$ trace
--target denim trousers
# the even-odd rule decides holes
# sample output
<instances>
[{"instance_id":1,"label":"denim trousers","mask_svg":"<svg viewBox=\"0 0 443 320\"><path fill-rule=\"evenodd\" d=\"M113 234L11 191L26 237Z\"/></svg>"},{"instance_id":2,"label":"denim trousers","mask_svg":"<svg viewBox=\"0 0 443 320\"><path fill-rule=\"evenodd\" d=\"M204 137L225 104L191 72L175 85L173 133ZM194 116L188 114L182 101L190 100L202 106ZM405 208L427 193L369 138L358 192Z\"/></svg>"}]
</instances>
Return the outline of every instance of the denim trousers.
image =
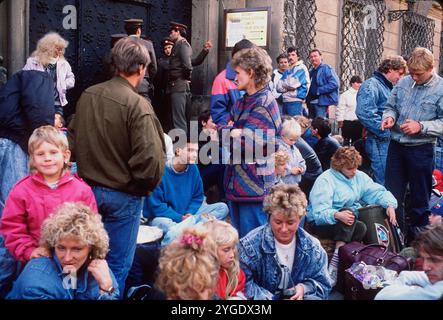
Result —
<instances>
[{"instance_id":1,"label":"denim trousers","mask_svg":"<svg viewBox=\"0 0 443 320\"><path fill-rule=\"evenodd\" d=\"M421 227L428 224L428 216L429 200L432 188L432 175L434 167L434 147L431 143L417 146L406 146L391 140L388 151L386 173L386 187L394 196L397 200L398 204L396 211L397 220L402 231L406 234L414 227ZM411 218L410 225L406 225L404 207L406 188L409 183L410 191L410 212L408 212Z\"/></svg>"},{"instance_id":2,"label":"denim trousers","mask_svg":"<svg viewBox=\"0 0 443 320\"><path fill-rule=\"evenodd\" d=\"M305 116L304 112L303 114L304 109L301 101L294 101L292 102L284 102L283 105L283 114L292 116L301 115Z\"/></svg>"},{"instance_id":3,"label":"denim trousers","mask_svg":"<svg viewBox=\"0 0 443 320\"><path fill-rule=\"evenodd\" d=\"M113 272L119 286L120 294L123 295L125 286L125 281L133 261L136 245L136 241L140 222L142 202L142 198L139 196L132 195L104 187L93 186L92 188L97 202L98 209L107 232L109 236L109 252L106 258L110 268Z\"/></svg>"},{"instance_id":4,"label":"denim trousers","mask_svg":"<svg viewBox=\"0 0 443 320\"><path fill-rule=\"evenodd\" d=\"M162 246L166 246L176 239L181 234L184 229L203 223L209 220L206 214L208 214L219 220L224 220L227 216L229 212L228 206L222 202L211 204L203 204L195 214L179 223L176 222L169 218L165 217L157 217L153 219L150 223L150 225L160 228L164 233L164 237L161 243Z\"/></svg>"},{"instance_id":5,"label":"denim trousers","mask_svg":"<svg viewBox=\"0 0 443 320\"><path fill-rule=\"evenodd\" d=\"M328 112L328 106L321 106L315 103L311 103L308 105L309 113L309 118L313 119L317 117L321 117L326 118L328 117L327 110Z\"/></svg>"},{"instance_id":6,"label":"denim trousers","mask_svg":"<svg viewBox=\"0 0 443 320\"><path fill-rule=\"evenodd\" d=\"M374 181L382 185L385 185L385 181L386 161L388 152L389 142L389 138L383 139L379 139L375 136L369 135L366 139L365 145L365 149L368 156L371 162L371 168L373 175Z\"/></svg>"},{"instance_id":7,"label":"denim trousers","mask_svg":"<svg viewBox=\"0 0 443 320\"><path fill-rule=\"evenodd\" d=\"M6 199L14 185L28 174L28 157L19 145L8 139L0 138L0 218L1 218Z\"/></svg>"},{"instance_id":8,"label":"denim trousers","mask_svg":"<svg viewBox=\"0 0 443 320\"><path fill-rule=\"evenodd\" d=\"M239 233L239 237L241 238L247 234L250 231L254 229L267 223L267 214L263 210L263 202L237 202L231 201L228 203L229 207L231 220L231 224L236 228Z\"/></svg>"}]
</instances>

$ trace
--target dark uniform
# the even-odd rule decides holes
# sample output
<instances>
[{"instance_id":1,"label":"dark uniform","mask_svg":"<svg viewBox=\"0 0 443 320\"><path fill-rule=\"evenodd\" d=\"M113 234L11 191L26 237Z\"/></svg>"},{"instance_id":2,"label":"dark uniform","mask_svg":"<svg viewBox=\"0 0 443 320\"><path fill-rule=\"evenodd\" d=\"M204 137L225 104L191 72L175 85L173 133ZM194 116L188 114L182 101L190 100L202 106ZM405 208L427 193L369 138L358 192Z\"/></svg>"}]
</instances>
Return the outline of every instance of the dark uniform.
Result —
<instances>
[{"instance_id":1,"label":"dark uniform","mask_svg":"<svg viewBox=\"0 0 443 320\"><path fill-rule=\"evenodd\" d=\"M192 48L185 38L181 38L175 42L170 58L168 80L167 92L170 98L172 113L173 124L174 128L178 128L187 131L187 110L190 110L191 104L191 96L190 85L192 70L192 64L191 60L192 52ZM181 28L186 30L187 26L171 21L170 26L171 29Z\"/></svg>"},{"instance_id":2,"label":"dark uniform","mask_svg":"<svg viewBox=\"0 0 443 320\"><path fill-rule=\"evenodd\" d=\"M157 62L153 44L151 40L141 38L142 42L147 49L148 50L151 62L147 67L147 71L143 80L138 88L138 93L147 98L151 100L154 94L154 89L153 80L157 72ZM135 33L138 28L142 28L143 23L143 19L129 19L124 21L125 23L125 28L129 36L138 37Z\"/></svg>"}]
</instances>

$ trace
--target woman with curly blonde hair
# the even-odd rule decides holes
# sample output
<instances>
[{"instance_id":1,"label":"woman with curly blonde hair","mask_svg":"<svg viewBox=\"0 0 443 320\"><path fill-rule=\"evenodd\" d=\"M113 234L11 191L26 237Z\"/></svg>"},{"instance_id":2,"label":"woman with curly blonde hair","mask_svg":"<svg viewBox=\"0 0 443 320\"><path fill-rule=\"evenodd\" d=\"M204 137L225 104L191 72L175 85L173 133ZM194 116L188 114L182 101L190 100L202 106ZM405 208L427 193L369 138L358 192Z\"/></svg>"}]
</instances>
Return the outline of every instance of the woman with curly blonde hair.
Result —
<instances>
[{"instance_id":1,"label":"woman with curly blonde hair","mask_svg":"<svg viewBox=\"0 0 443 320\"><path fill-rule=\"evenodd\" d=\"M190 228L184 230L181 237L163 249L162 249L159 261L159 273L155 282L156 287L162 291L168 300L207 300L211 298L214 293L217 281L220 264L217 257L217 249L215 241L209 236L208 232L200 228Z\"/></svg>"},{"instance_id":2,"label":"woman with curly blonde hair","mask_svg":"<svg viewBox=\"0 0 443 320\"><path fill-rule=\"evenodd\" d=\"M239 239L237 230L230 224L224 221L214 219L206 222L203 225L215 241L217 246L217 254L220 265L219 274L215 293L220 299L233 300L231 299L239 300L246 299L244 294L245 284L245 273L240 269L237 246Z\"/></svg>"},{"instance_id":3,"label":"woman with curly blonde hair","mask_svg":"<svg viewBox=\"0 0 443 320\"><path fill-rule=\"evenodd\" d=\"M105 259L109 246L109 238L99 215L94 213L88 206L80 203L67 202L60 206L55 213L45 220L42 227L42 233L39 246L46 248L52 255L48 257L42 257L31 260L26 266L14 285L12 290L6 298L11 299L91 300L99 299L108 300L118 299L119 293L116 280Z\"/></svg>"},{"instance_id":4,"label":"woman with curly blonde hair","mask_svg":"<svg viewBox=\"0 0 443 320\"><path fill-rule=\"evenodd\" d=\"M323 238L331 239L336 241L335 250L329 266L329 272L335 284L337 278L338 256L338 249L347 243L353 241L362 241L366 233L366 225L358 219L358 209L362 207L362 203L380 205L387 209L386 211L391 223L396 224L395 210L397 206L397 202L393 195L383 186L375 182L363 172L358 169L362 162L362 157L354 147L340 147L331 158L331 169L325 171L318 177L310 193L310 204L308 208L307 220L310 225L312 232Z\"/></svg>"},{"instance_id":5,"label":"woman with curly blonde hair","mask_svg":"<svg viewBox=\"0 0 443 320\"><path fill-rule=\"evenodd\" d=\"M234 149L231 164L226 166L225 181L226 196L230 210L232 224L239 232L240 238L253 229L266 223L266 216L262 210L262 203L266 194L272 186L275 179L274 171L269 169L268 157L272 156L272 150L276 149L276 137L281 129L281 120L278 105L267 84L271 80L272 68L272 61L266 51L257 47L240 50L235 54L231 63L235 70L238 89L246 91L245 95L233 105L227 122L233 125L226 127L234 141ZM236 148L237 143L241 148Z\"/></svg>"},{"instance_id":6,"label":"woman with curly blonde hair","mask_svg":"<svg viewBox=\"0 0 443 320\"><path fill-rule=\"evenodd\" d=\"M67 90L73 88L75 84L75 78L70 65L64 57L65 50L69 44L68 42L57 33L53 32L49 32L38 41L36 49L27 60L23 70L34 70L48 72L54 83L54 103L56 113L63 115L63 108L68 102L66 98L66 94Z\"/></svg>"},{"instance_id":7,"label":"woman with curly blonde hair","mask_svg":"<svg viewBox=\"0 0 443 320\"><path fill-rule=\"evenodd\" d=\"M331 288L330 279L327 273L327 256L319 241L310 235L299 226L301 219L305 216L307 201L305 195L297 185L278 184L274 186L264 200L264 211L270 216L267 224L257 228L240 240L239 248L240 264L246 275L246 296L251 299L258 300L265 300L287 299L292 300L315 299L327 299Z\"/></svg>"}]
</instances>

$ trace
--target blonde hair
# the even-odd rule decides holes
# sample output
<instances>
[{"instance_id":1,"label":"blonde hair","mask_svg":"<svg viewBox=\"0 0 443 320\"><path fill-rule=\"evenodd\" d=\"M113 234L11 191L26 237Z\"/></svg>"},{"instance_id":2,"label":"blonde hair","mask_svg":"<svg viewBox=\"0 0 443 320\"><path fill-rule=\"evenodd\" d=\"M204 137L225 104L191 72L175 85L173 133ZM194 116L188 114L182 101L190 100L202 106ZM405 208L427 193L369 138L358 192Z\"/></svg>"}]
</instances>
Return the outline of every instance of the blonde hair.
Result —
<instances>
[{"instance_id":1,"label":"blonde hair","mask_svg":"<svg viewBox=\"0 0 443 320\"><path fill-rule=\"evenodd\" d=\"M295 139L298 139L301 135L301 127L299 123L294 119L290 119L292 120L288 120L284 121L282 125L281 136L286 137L291 137Z\"/></svg>"},{"instance_id":2,"label":"blonde hair","mask_svg":"<svg viewBox=\"0 0 443 320\"><path fill-rule=\"evenodd\" d=\"M45 125L47 126L42 126L34 130L28 142L29 164L31 172L36 170L33 159L33 155L36 149L44 142L51 144L57 147L64 153L69 149L68 141L65 135L60 131L54 127L49 125ZM68 163L64 163L64 170L68 169Z\"/></svg>"},{"instance_id":3,"label":"blonde hair","mask_svg":"<svg viewBox=\"0 0 443 320\"><path fill-rule=\"evenodd\" d=\"M362 157L358 151L353 147L340 147L334 154L331 159L331 167L339 172L343 169L349 169L358 168L362 163Z\"/></svg>"},{"instance_id":4,"label":"blonde hair","mask_svg":"<svg viewBox=\"0 0 443 320\"><path fill-rule=\"evenodd\" d=\"M42 231L40 241L40 245L52 251L59 242L68 237L72 237L81 241L91 247L90 255L92 259L105 259L109 246L109 238L102 222L99 214L93 212L90 207L82 203L65 202L50 216L42 223Z\"/></svg>"},{"instance_id":5,"label":"blonde hair","mask_svg":"<svg viewBox=\"0 0 443 320\"><path fill-rule=\"evenodd\" d=\"M275 161L275 165L281 165L286 164L288 163L290 158L289 154L285 151L284 150L280 150L274 153Z\"/></svg>"},{"instance_id":6,"label":"blonde hair","mask_svg":"<svg viewBox=\"0 0 443 320\"><path fill-rule=\"evenodd\" d=\"M168 299L193 300L198 300L202 299L201 293L206 290L214 291L218 279L219 265L217 254L217 248L214 240L207 234L209 233L201 228L189 228L184 230L180 238L175 241L168 246L162 249L159 261L159 272L155 284L166 295Z\"/></svg>"},{"instance_id":7,"label":"blonde hair","mask_svg":"<svg viewBox=\"0 0 443 320\"><path fill-rule=\"evenodd\" d=\"M231 63L234 68L239 67L246 71L253 71L254 75L254 82L257 89L263 88L271 80L272 70L272 61L268 54L264 49L257 47L243 49L239 51L234 55Z\"/></svg>"},{"instance_id":8,"label":"blonde hair","mask_svg":"<svg viewBox=\"0 0 443 320\"><path fill-rule=\"evenodd\" d=\"M293 119L298 122L301 128L302 133L304 133L311 125L311 121L310 119L303 116L297 115L299 116L294 116Z\"/></svg>"},{"instance_id":9,"label":"blonde hair","mask_svg":"<svg viewBox=\"0 0 443 320\"><path fill-rule=\"evenodd\" d=\"M56 47L62 48L60 55L62 57L64 56L65 50L68 46L69 42L63 38L56 32L49 32L42 37L37 43L37 48L32 54L32 56L36 57L41 64L45 66L49 64L50 59L53 57Z\"/></svg>"},{"instance_id":10,"label":"blonde hair","mask_svg":"<svg viewBox=\"0 0 443 320\"><path fill-rule=\"evenodd\" d=\"M228 281L226 289L226 296L220 298L227 299L230 297L230 293L236 289L238 285L238 277L240 270L239 260L238 253L236 245L238 244L239 240L239 236L237 230L233 226L228 223L224 221L214 219L206 222L203 225L208 231L215 241L218 247L225 246L234 246L234 260L231 266L225 271L228 277Z\"/></svg>"},{"instance_id":11,"label":"blonde hair","mask_svg":"<svg viewBox=\"0 0 443 320\"><path fill-rule=\"evenodd\" d=\"M426 71L434 67L434 57L431 51L425 48L421 47L418 47L413 50L407 62L408 68L416 70Z\"/></svg>"},{"instance_id":12,"label":"blonde hair","mask_svg":"<svg viewBox=\"0 0 443 320\"><path fill-rule=\"evenodd\" d=\"M307 202L305 194L301 190L298 185L279 184L272 187L269 194L265 197L263 210L268 214L271 215L275 213L280 213L284 214L287 218L291 218L295 215L301 218L306 214L306 210Z\"/></svg>"}]
</instances>

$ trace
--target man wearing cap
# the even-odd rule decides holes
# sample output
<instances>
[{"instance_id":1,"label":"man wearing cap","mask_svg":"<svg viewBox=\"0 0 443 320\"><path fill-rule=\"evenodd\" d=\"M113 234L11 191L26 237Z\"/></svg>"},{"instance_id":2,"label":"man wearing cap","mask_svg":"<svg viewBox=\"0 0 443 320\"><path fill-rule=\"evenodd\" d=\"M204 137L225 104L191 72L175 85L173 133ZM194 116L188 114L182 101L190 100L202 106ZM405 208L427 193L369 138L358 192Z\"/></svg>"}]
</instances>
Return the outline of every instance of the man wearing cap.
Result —
<instances>
[{"instance_id":1,"label":"man wearing cap","mask_svg":"<svg viewBox=\"0 0 443 320\"><path fill-rule=\"evenodd\" d=\"M144 45L148 50L151 61L147 68L147 71L144 79L140 85L138 89L139 94L147 98L152 99L153 97L153 89L154 91L153 80L157 72L157 66L156 57L152 41L145 39L141 38L142 33L143 19L128 19L124 21L125 23L125 29L127 34L131 37L135 37L140 38Z\"/></svg>"},{"instance_id":2,"label":"man wearing cap","mask_svg":"<svg viewBox=\"0 0 443 320\"><path fill-rule=\"evenodd\" d=\"M174 22L170 22L170 38L174 43L170 58L167 90L170 100L172 112L173 127L187 131L187 123L186 110L190 108L191 102L191 96L190 85L192 70L192 63L191 59L192 53L192 48L185 38L187 26L186 25Z\"/></svg>"},{"instance_id":3,"label":"man wearing cap","mask_svg":"<svg viewBox=\"0 0 443 320\"><path fill-rule=\"evenodd\" d=\"M154 107L165 132L168 132L172 128L170 118L171 112L169 104L167 101L167 96L166 92L167 88L170 57L174 43L169 37L162 39L162 46L164 55L157 62L158 69L156 77L154 80L155 95L154 100ZM196 58L191 59L191 65L194 67L202 64L207 56L212 45L211 41L207 40L203 46L203 48Z\"/></svg>"}]
</instances>

